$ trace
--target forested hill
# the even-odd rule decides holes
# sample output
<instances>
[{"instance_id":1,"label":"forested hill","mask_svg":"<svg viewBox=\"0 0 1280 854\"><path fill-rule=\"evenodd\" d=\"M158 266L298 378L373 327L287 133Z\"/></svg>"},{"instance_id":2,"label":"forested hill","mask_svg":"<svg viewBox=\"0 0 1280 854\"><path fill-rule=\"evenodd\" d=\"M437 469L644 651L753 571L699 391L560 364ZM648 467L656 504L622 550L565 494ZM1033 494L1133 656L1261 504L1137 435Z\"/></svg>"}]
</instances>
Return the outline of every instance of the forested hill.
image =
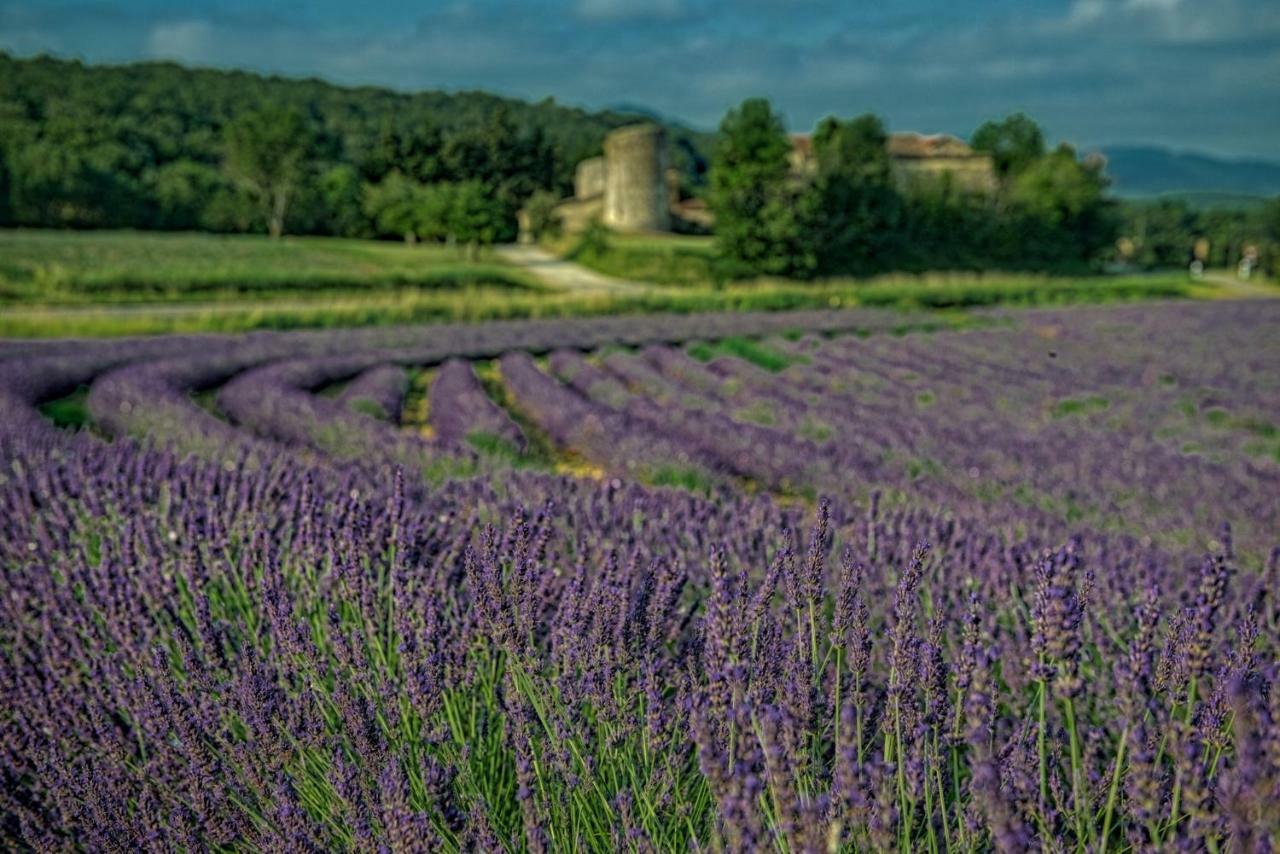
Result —
<instances>
[{"instance_id":1,"label":"forested hill","mask_svg":"<svg viewBox=\"0 0 1280 854\"><path fill-rule=\"evenodd\" d=\"M546 100L532 103L481 92L400 92L372 87L344 87L313 79L288 79L235 71L192 69L166 62L100 66L45 57L22 60L0 52L0 223L79 226L99 225L240 230L248 215L225 171L227 127L246 114L266 108L297 112L304 119L313 177L333 183L375 183L396 169L424 182L482 180L500 184L516 177L519 192L568 189L576 161L598 152L608 130L646 118L617 111L591 112ZM672 126L679 164L687 168L706 147L707 137ZM293 226L305 230L334 230L333 223L319 223L331 206L326 201L309 213L304 204L291 206Z\"/></svg>"}]
</instances>

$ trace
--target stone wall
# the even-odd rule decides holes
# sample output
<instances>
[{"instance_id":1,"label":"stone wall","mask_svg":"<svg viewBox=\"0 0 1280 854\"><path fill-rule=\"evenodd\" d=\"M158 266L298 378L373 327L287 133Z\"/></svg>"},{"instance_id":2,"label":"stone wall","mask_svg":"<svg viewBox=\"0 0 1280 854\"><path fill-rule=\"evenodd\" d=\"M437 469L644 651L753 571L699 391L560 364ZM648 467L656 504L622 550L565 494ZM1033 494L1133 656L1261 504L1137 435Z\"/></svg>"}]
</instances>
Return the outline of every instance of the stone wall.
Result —
<instances>
[{"instance_id":1,"label":"stone wall","mask_svg":"<svg viewBox=\"0 0 1280 854\"><path fill-rule=\"evenodd\" d=\"M604 145L606 165L603 221L605 225L623 231L669 231L671 226L669 195L666 179L667 159L667 144L665 131L657 125L646 124L626 127L614 131L606 137Z\"/></svg>"},{"instance_id":2,"label":"stone wall","mask_svg":"<svg viewBox=\"0 0 1280 854\"><path fill-rule=\"evenodd\" d=\"M991 158L982 154L955 157L935 156L920 158L894 157L891 161L891 167L896 186L904 190L921 189L928 185L935 186L948 180L956 189L979 194L990 194L995 192L997 183Z\"/></svg>"},{"instance_id":3,"label":"stone wall","mask_svg":"<svg viewBox=\"0 0 1280 854\"><path fill-rule=\"evenodd\" d=\"M580 200L592 198L602 195L605 191L606 162L604 157L593 157L582 161L576 166L574 185L574 197Z\"/></svg>"}]
</instances>

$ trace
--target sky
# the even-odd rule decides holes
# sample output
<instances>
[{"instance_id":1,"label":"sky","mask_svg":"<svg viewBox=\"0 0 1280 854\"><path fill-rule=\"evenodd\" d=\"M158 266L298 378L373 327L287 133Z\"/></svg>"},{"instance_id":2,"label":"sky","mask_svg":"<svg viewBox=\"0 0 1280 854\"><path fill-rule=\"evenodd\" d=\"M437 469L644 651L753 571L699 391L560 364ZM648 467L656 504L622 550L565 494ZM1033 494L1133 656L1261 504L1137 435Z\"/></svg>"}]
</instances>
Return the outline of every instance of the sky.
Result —
<instances>
[{"instance_id":1,"label":"sky","mask_svg":"<svg viewBox=\"0 0 1280 854\"><path fill-rule=\"evenodd\" d=\"M1280 160L1280 2L1274 0L937 0L557 0L357 3L320 0L315 2L124 0L0 0L0 49L22 57L44 52L101 63L163 58L197 66L235 68L400 89L479 89L588 107L641 106L698 128L713 129L727 109L748 96L768 96L792 130L808 130L823 116L878 112L892 129L952 133L966 138L983 120L1022 110L1039 120L1053 141L1068 140L1085 149L1111 144L1152 144L1219 155Z\"/></svg>"}]
</instances>

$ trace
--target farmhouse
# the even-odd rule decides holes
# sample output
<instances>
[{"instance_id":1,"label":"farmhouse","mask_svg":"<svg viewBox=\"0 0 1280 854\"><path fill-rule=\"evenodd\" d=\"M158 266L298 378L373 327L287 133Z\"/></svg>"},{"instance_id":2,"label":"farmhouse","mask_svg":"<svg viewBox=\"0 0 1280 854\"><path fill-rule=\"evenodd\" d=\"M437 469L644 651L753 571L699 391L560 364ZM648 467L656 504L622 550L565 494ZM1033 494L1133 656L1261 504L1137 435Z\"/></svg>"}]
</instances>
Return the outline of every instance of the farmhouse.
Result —
<instances>
[{"instance_id":1,"label":"farmhouse","mask_svg":"<svg viewBox=\"0 0 1280 854\"><path fill-rule=\"evenodd\" d=\"M996 179L993 160L989 154L976 151L956 137L944 134L927 135L911 132L889 134L886 145L894 179L900 190L909 191L934 182L949 180L954 188L970 192L986 194L996 190ZM818 167L811 136L807 134L794 134L790 137L792 148L788 158L793 172L803 175L812 173Z\"/></svg>"},{"instance_id":2,"label":"farmhouse","mask_svg":"<svg viewBox=\"0 0 1280 854\"><path fill-rule=\"evenodd\" d=\"M576 168L573 197L563 200L555 209L566 231L576 234L596 219L614 230L628 232L706 231L712 224L712 216L702 199L680 200L678 172L670 168L666 132L657 124L639 124L616 129L605 138L603 156L583 160ZM975 151L956 137L940 134L897 133L889 135L887 145L894 181L904 192L947 179L955 188L974 193L991 193L997 188L993 162L988 154ZM809 175L818 167L810 136L806 134L791 135L790 167L796 175Z\"/></svg>"},{"instance_id":3,"label":"farmhouse","mask_svg":"<svg viewBox=\"0 0 1280 854\"><path fill-rule=\"evenodd\" d=\"M696 200L681 201L679 197L679 175L670 165L665 129L655 124L638 124L617 129L606 136L603 156L582 160L575 169L574 196L561 202L555 209L566 230L572 233L583 230L593 219L615 230L626 232L665 232L675 230L696 230L708 224L705 206Z\"/></svg>"}]
</instances>

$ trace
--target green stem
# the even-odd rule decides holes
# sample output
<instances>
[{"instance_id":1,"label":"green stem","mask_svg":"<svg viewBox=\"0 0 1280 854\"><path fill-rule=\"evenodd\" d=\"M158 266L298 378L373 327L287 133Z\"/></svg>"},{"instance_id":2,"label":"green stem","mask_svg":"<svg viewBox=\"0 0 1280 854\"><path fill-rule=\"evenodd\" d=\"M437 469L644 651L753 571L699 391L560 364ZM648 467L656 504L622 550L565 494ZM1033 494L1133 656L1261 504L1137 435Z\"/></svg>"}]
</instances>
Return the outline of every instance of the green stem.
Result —
<instances>
[{"instance_id":1,"label":"green stem","mask_svg":"<svg viewBox=\"0 0 1280 854\"><path fill-rule=\"evenodd\" d=\"M1116 800L1127 744L1128 726L1126 725L1120 737L1112 779L1110 784L1103 822L1101 841L1101 848L1104 854L1108 846L1114 806Z\"/></svg>"},{"instance_id":2,"label":"green stem","mask_svg":"<svg viewBox=\"0 0 1280 854\"><path fill-rule=\"evenodd\" d=\"M840 732L842 712L841 701L841 685L842 649L837 645L835 652L835 672L833 722L834 745L833 767L840 759Z\"/></svg>"},{"instance_id":3,"label":"green stem","mask_svg":"<svg viewBox=\"0 0 1280 854\"><path fill-rule=\"evenodd\" d=\"M1046 715L1047 685L1045 679L1039 679L1039 683L1037 744L1039 768L1039 778L1041 809L1046 809L1048 802L1048 776L1046 734ZM1043 655L1040 660L1043 666Z\"/></svg>"},{"instance_id":4,"label":"green stem","mask_svg":"<svg viewBox=\"0 0 1280 854\"><path fill-rule=\"evenodd\" d=\"M1083 844L1086 839L1086 831L1084 820L1087 805L1083 803L1084 796L1082 782L1082 763L1080 746L1075 721L1073 700L1068 696L1063 704L1070 741L1072 776L1072 786L1078 850L1083 848Z\"/></svg>"},{"instance_id":5,"label":"green stem","mask_svg":"<svg viewBox=\"0 0 1280 854\"><path fill-rule=\"evenodd\" d=\"M1180 820L1178 813L1180 803L1181 787L1181 773L1175 775L1175 782L1171 800L1171 806L1168 829L1171 834ZM1193 674L1189 680L1184 721L1190 726L1193 716L1193 709L1197 694L1197 677Z\"/></svg>"}]
</instances>

